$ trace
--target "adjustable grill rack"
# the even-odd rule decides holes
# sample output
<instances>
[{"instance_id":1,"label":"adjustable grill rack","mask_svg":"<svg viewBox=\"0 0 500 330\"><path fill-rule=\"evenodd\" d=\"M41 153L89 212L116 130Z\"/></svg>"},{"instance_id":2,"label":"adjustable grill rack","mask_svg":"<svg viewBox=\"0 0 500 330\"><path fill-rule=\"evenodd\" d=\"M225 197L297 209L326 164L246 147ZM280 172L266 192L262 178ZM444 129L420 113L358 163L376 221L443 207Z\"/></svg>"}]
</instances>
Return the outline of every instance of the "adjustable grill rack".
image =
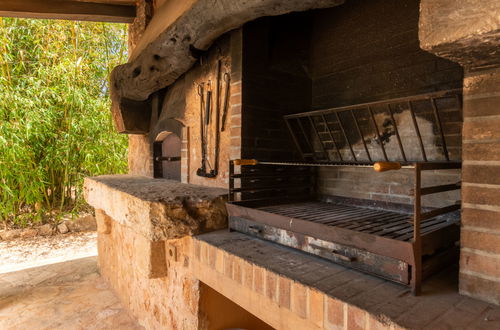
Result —
<instances>
[{"instance_id":1,"label":"adjustable grill rack","mask_svg":"<svg viewBox=\"0 0 500 330\"><path fill-rule=\"evenodd\" d=\"M302 162L259 162L254 160L230 161L229 201L227 205L230 229L238 231L317 255L335 262L409 286L416 295L420 293L422 280L458 257L460 201L441 208L422 208L422 196L460 189L460 183L422 187L422 171L460 169L460 146L454 139L449 119L461 122L461 90L451 90L404 98L284 116L285 120L302 159ZM388 167L411 169L414 174L413 205L409 205L332 196L318 196L315 187L315 168L322 166L339 166L372 167L377 161L398 162L398 166L388 162Z\"/></svg>"},{"instance_id":2,"label":"adjustable grill rack","mask_svg":"<svg viewBox=\"0 0 500 330\"><path fill-rule=\"evenodd\" d=\"M417 162L460 160L460 147L454 139L458 134L450 128L450 124L459 124L462 120L461 90L455 89L394 99L288 115L284 118L295 145L303 160L317 162L367 162L384 161ZM430 139L436 147L429 151L430 143L423 142ZM446 126L443 119L452 119L446 121Z\"/></svg>"}]
</instances>

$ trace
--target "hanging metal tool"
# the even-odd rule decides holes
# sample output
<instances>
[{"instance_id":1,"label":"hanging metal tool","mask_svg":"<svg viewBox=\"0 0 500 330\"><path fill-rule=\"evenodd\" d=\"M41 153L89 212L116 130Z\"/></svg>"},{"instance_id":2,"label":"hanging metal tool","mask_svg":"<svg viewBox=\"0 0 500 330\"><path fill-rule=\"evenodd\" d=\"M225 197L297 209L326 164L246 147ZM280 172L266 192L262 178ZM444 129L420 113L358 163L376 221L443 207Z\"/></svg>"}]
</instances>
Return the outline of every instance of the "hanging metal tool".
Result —
<instances>
[{"instance_id":1,"label":"hanging metal tool","mask_svg":"<svg viewBox=\"0 0 500 330\"><path fill-rule=\"evenodd\" d=\"M218 172L219 158L220 136L220 112L221 90L221 68L222 62L219 58L217 62L216 73L216 78L217 76L216 83L216 112L215 135L214 158L214 167L212 173L213 177L217 176Z\"/></svg>"},{"instance_id":2,"label":"hanging metal tool","mask_svg":"<svg viewBox=\"0 0 500 330\"><path fill-rule=\"evenodd\" d=\"M202 118L202 124L201 132L203 132L202 137L202 162L196 173L199 176L209 178L215 178L218 174L219 151L220 137L220 98L221 90L220 92L221 72L221 61L220 58L217 62L216 83L215 118L215 136L213 166L210 166L207 156L208 134L210 126L212 95L211 84L209 82L206 94L205 111L204 121ZM203 111L203 106L199 106L202 113Z\"/></svg>"},{"instance_id":3,"label":"hanging metal tool","mask_svg":"<svg viewBox=\"0 0 500 330\"><path fill-rule=\"evenodd\" d=\"M230 81L230 77L229 73L225 72L223 77L225 85L225 91L223 107L222 120L221 127L221 131L225 131L225 125L228 112L229 104Z\"/></svg>"},{"instance_id":4,"label":"hanging metal tool","mask_svg":"<svg viewBox=\"0 0 500 330\"><path fill-rule=\"evenodd\" d=\"M206 98L204 104L203 103L203 88L201 88L200 115L200 119L201 148L201 152L202 156L201 161L201 166L196 172L198 176L207 177L211 177L210 172L214 171L207 172L207 166L208 162L207 155L208 133L209 129L211 112L212 93L209 81L206 93ZM203 111L206 113L203 116ZM200 95L200 88L198 92ZM203 109L203 104L205 107L205 109Z\"/></svg>"},{"instance_id":5,"label":"hanging metal tool","mask_svg":"<svg viewBox=\"0 0 500 330\"><path fill-rule=\"evenodd\" d=\"M200 83L197 87L197 92L200 98L200 136L201 146L202 158L202 162L205 157L206 147L204 139L205 135L204 134L204 118L203 114L204 106L204 83Z\"/></svg>"}]
</instances>

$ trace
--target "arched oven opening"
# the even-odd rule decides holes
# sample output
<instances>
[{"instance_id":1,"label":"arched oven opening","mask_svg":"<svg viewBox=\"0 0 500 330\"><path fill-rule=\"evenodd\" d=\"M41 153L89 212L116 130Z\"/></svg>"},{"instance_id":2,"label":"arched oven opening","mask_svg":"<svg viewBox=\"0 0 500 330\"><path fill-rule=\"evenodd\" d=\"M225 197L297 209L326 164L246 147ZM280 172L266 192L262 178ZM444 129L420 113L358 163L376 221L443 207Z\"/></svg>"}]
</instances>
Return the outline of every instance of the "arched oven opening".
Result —
<instances>
[{"instance_id":1,"label":"arched oven opening","mask_svg":"<svg viewBox=\"0 0 500 330\"><path fill-rule=\"evenodd\" d=\"M158 135L153 144L154 168L154 178L163 178L172 180L181 181L181 138L175 133L164 131Z\"/></svg>"}]
</instances>

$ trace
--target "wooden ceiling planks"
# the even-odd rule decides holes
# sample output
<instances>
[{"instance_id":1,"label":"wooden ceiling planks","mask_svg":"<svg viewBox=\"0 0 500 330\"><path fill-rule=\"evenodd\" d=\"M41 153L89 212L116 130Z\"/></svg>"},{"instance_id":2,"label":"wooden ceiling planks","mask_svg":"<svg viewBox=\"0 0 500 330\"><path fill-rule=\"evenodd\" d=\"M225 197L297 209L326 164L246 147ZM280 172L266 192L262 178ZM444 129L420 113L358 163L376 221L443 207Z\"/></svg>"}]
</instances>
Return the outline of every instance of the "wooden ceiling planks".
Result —
<instances>
[{"instance_id":1,"label":"wooden ceiling planks","mask_svg":"<svg viewBox=\"0 0 500 330\"><path fill-rule=\"evenodd\" d=\"M136 15L136 10L134 1L126 0L25 0L21 1L17 0L0 0L0 16L7 17L32 18L45 19L57 19L87 21L110 22L121 23L132 23Z\"/></svg>"}]
</instances>

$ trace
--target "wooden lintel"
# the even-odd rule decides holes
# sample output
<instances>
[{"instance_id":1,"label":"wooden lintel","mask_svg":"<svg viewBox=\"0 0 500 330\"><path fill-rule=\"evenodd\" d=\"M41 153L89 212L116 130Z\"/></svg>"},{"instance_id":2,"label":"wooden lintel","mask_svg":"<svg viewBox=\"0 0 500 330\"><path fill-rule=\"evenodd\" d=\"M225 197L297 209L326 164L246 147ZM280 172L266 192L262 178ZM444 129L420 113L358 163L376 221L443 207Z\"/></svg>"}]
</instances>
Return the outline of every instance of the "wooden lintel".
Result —
<instances>
[{"instance_id":1,"label":"wooden lintel","mask_svg":"<svg viewBox=\"0 0 500 330\"><path fill-rule=\"evenodd\" d=\"M57 19L87 21L110 22L121 23L132 23L136 15L136 10L135 5L104 3L86 1L66 0L0 0L0 16L7 17L32 18L43 19Z\"/></svg>"}]
</instances>

